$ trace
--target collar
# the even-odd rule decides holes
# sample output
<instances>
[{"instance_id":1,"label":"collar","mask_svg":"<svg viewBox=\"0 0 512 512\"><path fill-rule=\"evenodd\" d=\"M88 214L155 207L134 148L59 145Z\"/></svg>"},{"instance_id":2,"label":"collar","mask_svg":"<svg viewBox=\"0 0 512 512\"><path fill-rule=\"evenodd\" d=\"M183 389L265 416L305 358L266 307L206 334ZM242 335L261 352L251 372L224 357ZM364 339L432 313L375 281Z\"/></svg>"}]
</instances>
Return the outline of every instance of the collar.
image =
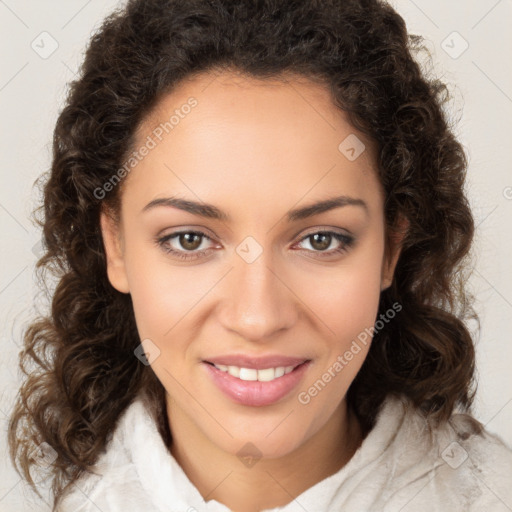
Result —
<instances>
[{"instance_id":1,"label":"collar","mask_svg":"<svg viewBox=\"0 0 512 512\"><path fill-rule=\"evenodd\" d=\"M124 412L114 434L114 441L124 447L127 456L134 464L143 488L162 512L168 512L172 504L172 510L191 510L213 512L230 512L230 508L215 500L205 501L164 443L151 414L142 397L138 397ZM329 504L340 489L354 475L366 466L371 467L382 458L394 441L407 417L407 412L410 408L405 399L389 396L382 405L374 427L367 435L349 462L337 472L309 488L285 506L265 510L261 512L291 512L297 510L329 510Z\"/></svg>"}]
</instances>

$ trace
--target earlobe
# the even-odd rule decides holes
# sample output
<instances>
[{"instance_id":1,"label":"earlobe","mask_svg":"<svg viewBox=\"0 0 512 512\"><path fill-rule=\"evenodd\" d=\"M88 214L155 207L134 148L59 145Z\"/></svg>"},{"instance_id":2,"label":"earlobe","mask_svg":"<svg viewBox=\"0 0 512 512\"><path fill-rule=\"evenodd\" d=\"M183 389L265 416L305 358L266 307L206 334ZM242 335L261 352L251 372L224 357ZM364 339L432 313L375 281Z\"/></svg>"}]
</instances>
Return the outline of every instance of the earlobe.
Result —
<instances>
[{"instance_id":1,"label":"earlobe","mask_svg":"<svg viewBox=\"0 0 512 512\"><path fill-rule=\"evenodd\" d=\"M395 226L388 236L387 245L384 256L381 277L381 291L382 291L390 287L393 279L397 263L402 249L403 241L407 233L409 226L409 221L404 217L401 214Z\"/></svg>"},{"instance_id":2,"label":"earlobe","mask_svg":"<svg viewBox=\"0 0 512 512\"><path fill-rule=\"evenodd\" d=\"M393 282L394 273L399 256L400 252L400 248L399 245L397 250L392 249L392 253L389 257L385 257L383 264L381 282L381 291L383 291L391 286L392 280Z\"/></svg>"},{"instance_id":3,"label":"earlobe","mask_svg":"<svg viewBox=\"0 0 512 512\"><path fill-rule=\"evenodd\" d=\"M120 292L125 293L130 293L125 266L124 256L121 242L120 229L115 220L106 212L102 209L100 213L100 224L106 258L107 272L109 281L114 288Z\"/></svg>"}]
</instances>

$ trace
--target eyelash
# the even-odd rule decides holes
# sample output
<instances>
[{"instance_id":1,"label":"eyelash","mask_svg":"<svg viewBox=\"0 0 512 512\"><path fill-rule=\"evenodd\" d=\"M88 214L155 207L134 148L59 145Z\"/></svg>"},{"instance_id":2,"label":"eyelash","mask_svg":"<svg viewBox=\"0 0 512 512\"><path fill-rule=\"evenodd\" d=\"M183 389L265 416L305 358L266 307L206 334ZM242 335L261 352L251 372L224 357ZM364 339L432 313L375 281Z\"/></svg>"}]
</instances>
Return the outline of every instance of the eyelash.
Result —
<instances>
[{"instance_id":1,"label":"eyelash","mask_svg":"<svg viewBox=\"0 0 512 512\"><path fill-rule=\"evenodd\" d=\"M211 250L212 249L205 249L201 251L182 251L173 249L169 247L168 242L172 239L184 234L189 234L198 235L204 239L213 240L207 235L201 231L185 230L166 235L155 240L158 246L167 253L173 255L179 259L189 261L197 258ZM346 252L353 244L355 240L354 237L336 232L332 231L324 231L322 230L309 233L299 240L299 244L317 234L329 235L342 244L336 249L328 251L316 251L306 250L309 252L319 253L320 258L329 257Z\"/></svg>"}]
</instances>

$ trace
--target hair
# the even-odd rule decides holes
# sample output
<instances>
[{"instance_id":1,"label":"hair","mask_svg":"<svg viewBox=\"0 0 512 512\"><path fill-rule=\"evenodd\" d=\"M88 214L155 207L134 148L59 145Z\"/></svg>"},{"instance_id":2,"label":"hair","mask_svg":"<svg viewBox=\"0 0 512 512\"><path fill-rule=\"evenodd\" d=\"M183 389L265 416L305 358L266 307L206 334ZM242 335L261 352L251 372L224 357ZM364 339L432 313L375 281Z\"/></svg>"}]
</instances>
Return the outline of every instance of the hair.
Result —
<instances>
[{"instance_id":1,"label":"hair","mask_svg":"<svg viewBox=\"0 0 512 512\"><path fill-rule=\"evenodd\" d=\"M54 132L52 165L44 177L43 202L34 212L43 231L44 253L36 265L37 277L43 284L50 273L56 278L49 314L38 316L24 331L24 348L19 357L24 379L9 424L10 455L21 475L35 488L31 472L38 468L32 453L41 442L52 446L57 458L48 469L55 508L71 484L94 464L107 445L119 417L139 393L145 393L163 435L167 435L162 386L151 368L134 357L134 350L140 343L130 296L114 290L108 279L99 219L102 207L118 212L121 187L116 187L100 201L93 192L114 176L133 147L135 132L159 99L187 77L209 71L236 70L251 78L269 79L291 74L320 82L328 88L335 106L347 113L353 126L375 142L378 152L378 175L385 192L385 212L387 240L396 232L400 217L408 221L392 285L381 293L379 314L398 303L403 307L397 317L375 333L367 356L346 397L366 431L371 429L383 400L390 394L406 396L429 421L447 421L457 406L469 412L475 392L473 341L466 320L477 317L464 284L475 224L464 191L467 159L448 122L443 107L450 97L446 84L424 73L414 55L427 50L420 36L408 35L404 20L387 4L380 0L132 0L106 18L90 40L78 78L70 84L66 103L58 118Z\"/></svg>"}]
</instances>

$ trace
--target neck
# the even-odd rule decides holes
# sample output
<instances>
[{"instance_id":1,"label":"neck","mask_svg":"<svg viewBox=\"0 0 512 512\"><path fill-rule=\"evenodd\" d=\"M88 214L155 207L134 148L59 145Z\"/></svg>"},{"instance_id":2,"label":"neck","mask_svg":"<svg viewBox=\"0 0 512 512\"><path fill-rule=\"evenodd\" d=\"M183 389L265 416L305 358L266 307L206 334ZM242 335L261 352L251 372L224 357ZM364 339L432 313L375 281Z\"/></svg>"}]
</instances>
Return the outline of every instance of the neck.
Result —
<instances>
[{"instance_id":1,"label":"neck","mask_svg":"<svg viewBox=\"0 0 512 512\"><path fill-rule=\"evenodd\" d=\"M261 510L285 505L309 488L340 470L351 458L361 443L363 436L357 417L348 409L344 399L325 425L304 443L292 452L278 458L263 458L245 466L237 456L222 450L205 437L201 430L177 408L172 406L172 401L167 396L167 408L172 435L171 452L189 479L195 486L206 501L213 499L227 506L234 512L257 512Z\"/></svg>"}]
</instances>

